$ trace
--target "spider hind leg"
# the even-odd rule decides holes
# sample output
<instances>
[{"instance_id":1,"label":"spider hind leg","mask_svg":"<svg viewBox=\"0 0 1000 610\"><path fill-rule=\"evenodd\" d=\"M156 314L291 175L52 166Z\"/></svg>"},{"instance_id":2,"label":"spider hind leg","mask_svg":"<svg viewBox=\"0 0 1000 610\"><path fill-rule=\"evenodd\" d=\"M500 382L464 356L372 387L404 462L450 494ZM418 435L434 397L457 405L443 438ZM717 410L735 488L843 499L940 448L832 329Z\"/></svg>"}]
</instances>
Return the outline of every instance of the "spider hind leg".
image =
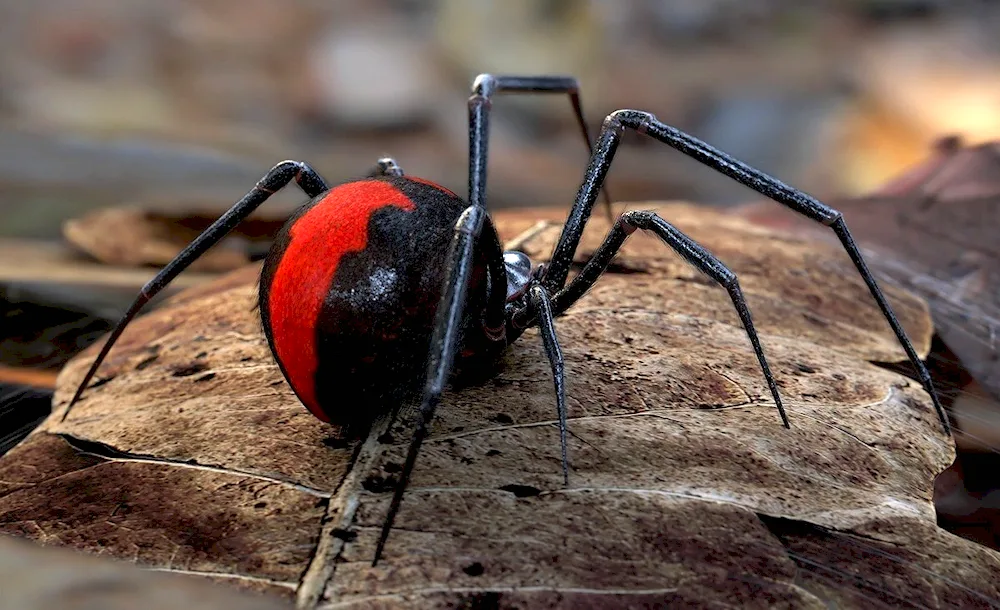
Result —
<instances>
[{"instance_id":1,"label":"spider hind leg","mask_svg":"<svg viewBox=\"0 0 1000 610\"><path fill-rule=\"evenodd\" d=\"M73 407L80 399L115 343L128 325L139 313L143 307L165 288L184 270L227 235L272 195L293 181L310 197L314 197L328 189L326 182L312 167L302 162L286 160L272 167L244 196L186 247L145 285L111 333L85 375L59 421L65 421Z\"/></svg>"},{"instance_id":2,"label":"spider hind leg","mask_svg":"<svg viewBox=\"0 0 1000 610\"><path fill-rule=\"evenodd\" d=\"M753 349L783 424L788 429L790 425L776 383L764 353L747 304L736 275L717 258L692 239L653 212L632 210L621 214L602 244L570 284L555 294L552 300L555 313L563 313L585 294L601 277L629 236L637 229L643 229L656 235L667 245L726 290L736 309ZM517 325L528 323L529 312L522 311L520 320L514 318Z\"/></svg>"},{"instance_id":3,"label":"spider hind leg","mask_svg":"<svg viewBox=\"0 0 1000 610\"><path fill-rule=\"evenodd\" d=\"M555 294L566 285L568 273L588 219L604 182L625 129L631 129L661 142L796 212L831 228L837 236L906 354L922 385L930 397L945 433L951 435L951 427L930 375L875 279L852 236L841 213L814 198L678 129L660 121L650 113L628 109L616 111L606 117L571 212L550 258L551 263L543 280L549 292Z\"/></svg>"}]
</instances>

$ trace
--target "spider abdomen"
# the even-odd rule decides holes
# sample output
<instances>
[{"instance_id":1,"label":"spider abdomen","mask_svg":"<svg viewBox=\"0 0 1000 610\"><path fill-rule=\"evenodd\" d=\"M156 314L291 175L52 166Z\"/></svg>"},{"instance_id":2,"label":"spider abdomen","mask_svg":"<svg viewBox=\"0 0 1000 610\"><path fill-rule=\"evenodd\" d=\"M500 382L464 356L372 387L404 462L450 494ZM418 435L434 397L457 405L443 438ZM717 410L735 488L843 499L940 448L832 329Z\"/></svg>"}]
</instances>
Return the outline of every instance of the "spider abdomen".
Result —
<instances>
[{"instance_id":1,"label":"spider abdomen","mask_svg":"<svg viewBox=\"0 0 1000 610\"><path fill-rule=\"evenodd\" d=\"M445 263L457 218L467 204L453 192L422 180L403 177L381 177L339 185L315 198L295 213L279 233L263 267L259 298L264 331L281 370L300 400L318 419L362 432L380 412L393 407L421 385L436 310L441 296ZM470 285L467 315L471 328L486 299L485 261L481 252Z\"/></svg>"}]
</instances>

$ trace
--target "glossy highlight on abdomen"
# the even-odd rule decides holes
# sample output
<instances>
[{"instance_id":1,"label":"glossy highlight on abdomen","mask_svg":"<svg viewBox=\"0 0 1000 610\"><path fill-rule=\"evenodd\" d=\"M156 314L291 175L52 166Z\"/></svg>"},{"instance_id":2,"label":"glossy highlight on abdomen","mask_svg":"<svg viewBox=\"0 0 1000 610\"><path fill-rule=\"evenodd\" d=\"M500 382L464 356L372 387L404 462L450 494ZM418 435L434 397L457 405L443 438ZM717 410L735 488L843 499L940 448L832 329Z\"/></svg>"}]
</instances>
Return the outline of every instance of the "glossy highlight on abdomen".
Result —
<instances>
[{"instance_id":1,"label":"glossy highlight on abdomen","mask_svg":"<svg viewBox=\"0 0 1000 610\"><path fill-rule=\"evenodd\" d=\"M289 232L290 240L272 278L267 306L274 351L293 389L300 399L315 416L325 422L330 420L319 406L316 394L315 379L318 364L316 327L327 293L334 280L340 262L346 254L364 250L368 242L368 226L373 213L388 206L413 211L415 203L390 183L376 179L343 184L332 189L293 224Z\"/></svg>"}]
</instances>

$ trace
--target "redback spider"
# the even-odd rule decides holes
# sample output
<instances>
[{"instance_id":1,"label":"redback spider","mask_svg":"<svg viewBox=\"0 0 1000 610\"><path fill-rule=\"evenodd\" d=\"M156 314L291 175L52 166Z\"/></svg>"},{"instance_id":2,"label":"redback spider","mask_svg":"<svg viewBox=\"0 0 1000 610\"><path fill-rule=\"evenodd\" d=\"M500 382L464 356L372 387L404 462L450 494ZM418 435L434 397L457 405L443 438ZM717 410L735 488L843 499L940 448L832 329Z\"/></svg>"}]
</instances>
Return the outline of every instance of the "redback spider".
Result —
<instances>
[{"instance_id":1,"label":"redback spider","mask_svg":"<svg viewBox=\"0 0 1000 610\"><path fill-rule=\"evenodd\" d=\"M259 309L268 344L285 378L304 405L319 419L342 427L346 435L366 435L376 417L393 412L411 396L421 399L412 439L376 548L373 566L381 556L421 446L446 384L459 374L494 374L504 349L530 327L537 325L553 374L561 444L563 481L568 485L567 431L563 360L553 321L592 287L636 228L651 232L728 292L749 338L785 428L790 425L735 274L709 252L653 212L630 210L618 216L605 240L571 282L567 280L572 261L625 129L632 129L664 143L805 216L832 228L866 283L930 396L946 433L951 430L928 373L872 275L839 212L687 134L657 120L651 113L623 109L609 114L593 146L583 117L577 79L559 76L530 77L481 75L476 77L468 103L470 146L469 201L432 182L405 175L393 159L381 159L367 178L331 187L306 163L285 160L272 168L248 193L180 253L145 286L114 329L71 400L63 419L80 397L118 337L143 306L198 257L214 245L275 192L293 181L312 199L293 213L277 236L263 265L259 289ZM488 130L492 96L502 93L567 93L591 155L582 184L548 264L535 266L522 252L504 252L486 207Z\"/></svg>"}]
</instances>

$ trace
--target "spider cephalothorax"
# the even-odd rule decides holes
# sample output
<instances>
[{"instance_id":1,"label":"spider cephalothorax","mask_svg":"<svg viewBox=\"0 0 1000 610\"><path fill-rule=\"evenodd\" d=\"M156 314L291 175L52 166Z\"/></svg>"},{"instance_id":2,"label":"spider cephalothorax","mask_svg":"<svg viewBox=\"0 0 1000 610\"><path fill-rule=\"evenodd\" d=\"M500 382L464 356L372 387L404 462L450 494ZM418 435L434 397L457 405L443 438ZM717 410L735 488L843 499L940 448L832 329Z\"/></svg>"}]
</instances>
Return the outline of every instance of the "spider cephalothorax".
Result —
<instances>
[{"instance_id":1,"label":"spider cephalothorax","mask_svg":"<svg viewBox=\"0 0 1000 610\"><path fill-rule=\"evenodd\" d=\"M415 394L420 406L407 456L375 552L374 564L380 557L430 423L447 382L459 373L480 377L493 373L502 350L530 327L537 326L552 369L562 448L564 482L568 483L567 430L563 362L553 318L573 305L602 275L628 237L638 228L653 234L726 290L740 317L784 425L790 425L735 273L706 250L654 212L633 210L620 214L600 247L570 282L568 272L624 131L629 128L667 144L787 207L830 227L842 243L910 359L946 430L950 428L929 376L869 270L839 212L640 110L619 110L609 115L596 142L592 146L581 108L576 80L568 77L517 77L482 75L475 80L469 100L470 165L468 201L428 180L405 176L394 159L380 159L367 178L331 187L306 163L285 161L275 166L249 192L147 283L104 345L64 413L65 418L126 326L151 298L279 189L294 181L312 199L293 214L279 233L262 269L259 302L264 331L276 360L295 393L313 414L356 435L367 431L375 419ZM492 95L505 92L568 93L591 156L581 187L547 265L535 267L521 252L503 252L485 204L488 123Z\"/></svg>"}]
</instances>

